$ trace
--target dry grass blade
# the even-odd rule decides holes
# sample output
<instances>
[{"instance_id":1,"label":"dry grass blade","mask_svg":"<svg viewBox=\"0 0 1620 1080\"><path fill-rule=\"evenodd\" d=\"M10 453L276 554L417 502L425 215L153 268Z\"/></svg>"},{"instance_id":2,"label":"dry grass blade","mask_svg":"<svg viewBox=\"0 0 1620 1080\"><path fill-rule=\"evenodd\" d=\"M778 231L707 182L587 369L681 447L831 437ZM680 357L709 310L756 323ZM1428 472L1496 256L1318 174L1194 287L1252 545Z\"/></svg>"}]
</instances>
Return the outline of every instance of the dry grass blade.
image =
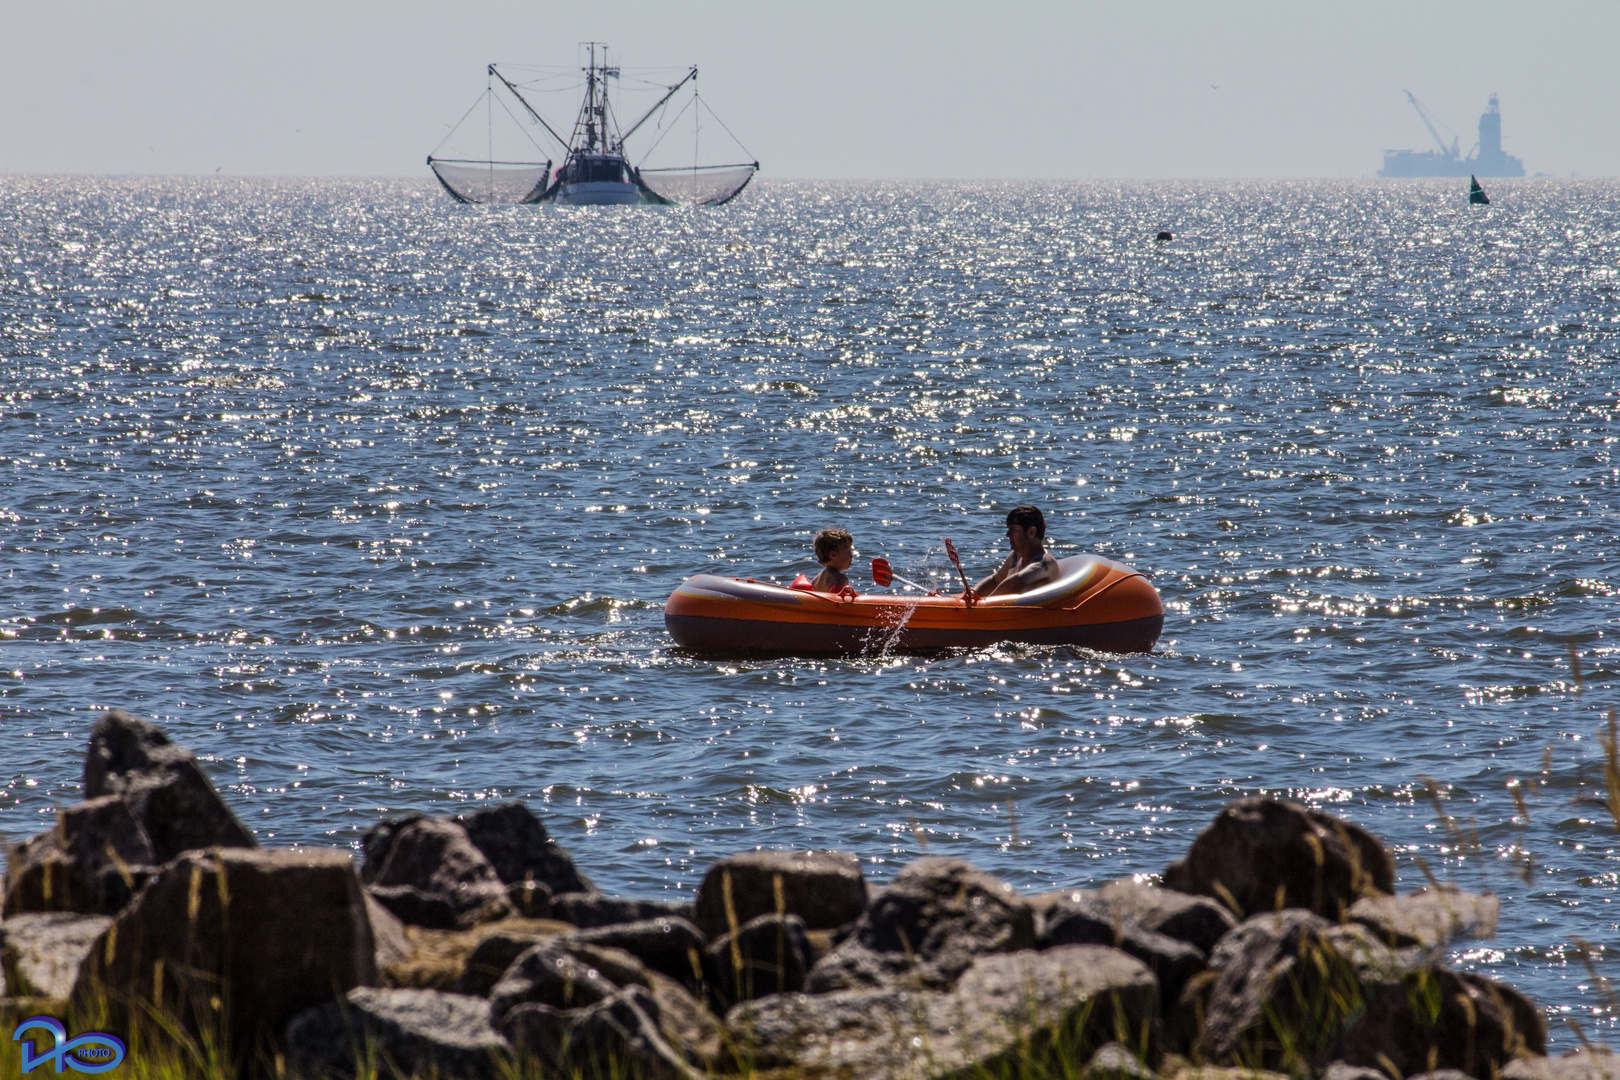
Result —
<instances>
[{"instance_id":1,"label":"dry grass blade","mask_svg":"<svg viewBox=\"0 0 1620 1080\"><path fill-rule=\"evenodd\" d=\"M1600 738L1605 756L1605 796L1604 801L1616 830L1620 832L1620 730L1617 730L1617 712L1611 708L1608 713L1607 731Z\"/></svg>"}]
</instances>

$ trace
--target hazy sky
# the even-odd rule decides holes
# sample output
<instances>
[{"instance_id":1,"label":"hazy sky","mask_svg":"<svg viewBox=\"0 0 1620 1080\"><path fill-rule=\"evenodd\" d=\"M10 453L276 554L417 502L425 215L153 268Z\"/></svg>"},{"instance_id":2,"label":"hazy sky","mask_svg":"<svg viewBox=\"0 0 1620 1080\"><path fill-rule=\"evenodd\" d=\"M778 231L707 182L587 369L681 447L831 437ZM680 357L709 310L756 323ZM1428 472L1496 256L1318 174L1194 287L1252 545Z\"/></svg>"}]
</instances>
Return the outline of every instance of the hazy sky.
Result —
<instances>
[{"instance_id":1,"label":"hazy sky","mask_svg":"<svg viewBox=\"0 0 1620 1080\"><path fill-rule=\"evenodd\" d=\"M721 0L459 0L0 0L0 172L426 175L422 160L483 89L485 63L574 64L581 40L607 40L625 67L699 64L701 93L774 177L1370 177L1388 148L1428 149L1431 141L1401 91L1411 89L1470 146L1489 93L1500 93L1505 147L1534 173L1620 176L1620 0L1455 0L1329 3L1312 0L1136 0L1126 3L1019 3Z\"/></svg>"}]
</instances>

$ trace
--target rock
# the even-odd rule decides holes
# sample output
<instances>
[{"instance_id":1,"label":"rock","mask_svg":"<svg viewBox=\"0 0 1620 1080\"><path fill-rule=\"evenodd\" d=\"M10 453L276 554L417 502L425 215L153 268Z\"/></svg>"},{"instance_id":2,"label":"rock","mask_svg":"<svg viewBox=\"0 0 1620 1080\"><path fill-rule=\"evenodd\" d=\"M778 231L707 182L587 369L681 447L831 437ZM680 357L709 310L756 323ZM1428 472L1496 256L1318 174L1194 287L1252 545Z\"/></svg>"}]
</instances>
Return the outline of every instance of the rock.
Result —
<instances>
[{"instance_id":1,"label":"rock","mask_svg":"<svg viewBox=\"0 0 1620 1080\"><path fill-rule=\"evenodd\" d=\"M1393 946L1415 946L1430 950L1437 949L1464 933L1486 938L1494 934L1501 904L1494 893L1470 894L1448 885L1435 889L1422 889L1409 895L1365 897L1350 907L1349 918L1371 929Z\"/></svg>"},{"instance_id":2,"label":"rock","mask_svg":"<svg viewBox=\"0 0 1620 1080\"><path fill-rule=\"evenodd\" d=\"M379 886L366 886L368 900L381 907L403 924L438 930L456 930L462 914L453 900L447 895L429 891L413 885Z\"/></svg>"},{"instance_id":3,"label":"rock","mask_svg":"<svg viewBox=\"0 0 1620 1080\"><path fill-rule=\"evenodd\" d=\"M1169 1075L1174 1080L1291 1080L1288 1074L1248 1067L1195 1066L1181 1069Z\"/></svg>"},{"instance_id":4,"label":"rock","mask_svg":"<svg viewBox=\"0 0 1620 1080\"><path fill-rule=\"evenodd\" d=\"M570 855L550 838L543 824L522 802L515 801L483 808L460 816L457 820L471 841L488 859L502 882L512 884L533 881L545 886L551 894L595 891L590 882L577 872Z\"/></svg>"},{"instance_id":5,"label":"rock","mask_svg":"<svg viewBox=\"0 0 1620 1080\"><path fill-rule=\"evenodd\" d=\"M574 940L624 950L651 969L694 989L702 982L704 939L693 924L682 918L664 917L634 922L615 924L578 931Z\"/></svg>"},{"instance_id":6,"label":"rock","mask_svg":"<svg viewBox=\"0 0 1620 1080\"><path fill-rule=\"evenodd\" d=\"M558 894L552 901L552 918L571 923L583 930L660 918L674 917L690 920L692 913L690 904L611 897L594 892Z\"/></svg>"},{"instance_id":7,"label":"rock","mask_svg":"<svg viewBox=\"0 0 1620 1080\"><path fill-rule=\"evenodd\" d=\"M1620 1080L1620 1059L1611 1049L1593 1046L1576 1050L1558 1057L1521 1057L1502 1067L1501 1080Z\"/></svg>"},{"instance_id":8,"label":"rock","mask_svg":"<svg viewBox=\"0 0 1620 1080\"><path fill-rule=\"evenodd\" d=\"M97 939L113 921L110 916L55 912L19 915L0 922L0 965L4 971L3 993L12 996L33 996L62 1000L70 996L82 962Z\"/></svg>"},{"instance_id":9,"label":"rock","mask_svg":"<svg viewBox=\"0 0 1620 1080\"><path fill-rule=\"evenodd\" d=\"M722 1061L723 1029L719 1021L702 1002L677 981L654 971L648 971L649 988L655 1012L649 1011L665 1040L689 1062L708 1073L718 1072Z\"/></svg>"},{"instance_id":10,"label":"rock","mask_svg":"<svg viewBox=\"0 0 1620 1080\"><path fill-rule=\"evenodd\" d=\"M1456 1069L1437 1069L1432 1071L1416 1073L1406 1079L1408 1080L1473 1080L1468 1074Z\"/></svg>"},{"instance_id":11,"label":"rock","mask_svg":"<svg viewBox=\"0 0 1620 1080\"><path fill-rule=\"evenodd\" d=\"M712 939L764 914L786 914L798 916L807 930L830 930L857 920L868 905L867 887L858 860L852 855L831 852L759 851L745 852L717 862L708 870L695 898L695 922L706 938ZM728 880L730 893L730 914L727 909Z\"/></svg>"},{"instance_id":12,"label":"rock","mask_svg":"<svg viewBox=\"0 0 1620 1080\"><path fill-rule=\"evenodd\" d=\"M369 1057L375 1059L377 1076L404 1079L430 1075L443 1080L489 1080L509 1074L510 1046L491 1027L489 1002L481 998L429 990L359 988L334 1001L303 1011L286 1028L287 1063L291 1074L311 1080L373 1074L365 1067Z\"/></svg>"},{"instance_id":13,"label":"rock","mask_svg":"<svg viewBox=\"0 0 1620 1080\"><path fill-rule=\"evenodd\" d=\"M622 989L634 985L651 988L651 973L639 960L623 950L584 943L573 937L563 937L556 942L556 946L595 970L615 986Z\"/></svg>"},{"instance_id":14,"label":"rock","mask_svg":"<svg viewBox=\"0 0 1620 1080\"><path fill-rule=\"evenodd\" d=\"M1479 976L1427 965L1366 988L1364 1013L1329 1047L1323 1057L1387 1071L1391 1065L1404 1076L1439 1069L1453 1069L1487 1080L1517 1058L1546 1053L1546 1025L1539 1010L1511 988Z\"/></svg>"},{"instance_id":15,"label":"rock","mask_svg":"<svg viewBox=\"0 0 1620 1080\"><path fill-rule=\"evenodd\" d=\"M1380 842L1361 827L1296 803L1256 797L1231 803L1196 839L1185 858L1165 869L1164 884L1173 890L1218 898L1247 916L1283 908L1304 908L1337 922L1359 898L1393 892L1393 864Z\"/></svg>"},{"instance_id":16,"label":"rock","mask_svg":"<svg viewBox=\"0 0 1620 1080\"><path fill-rule=\"evenodd\" d=\"M6 883L4 911L9 916L30 912L116 913L152 873L155 854L149 837L120 796L105 796L58 810L56 827L11 849Z\"/></svg>"},{"instance_id":17,"label":"rock","mask_svg":"<svg viewBox=\"0 0 1620 1080\"><path fill-rule=\"evenodd\" d=\"M1317 1080L1389 1080L1386 1074L1378 1070L1348 1064L1342 1061L1335 1061L1322 1072Z\"/></svg>"},{"instance_id":18,"label":"rock","mask_svg":"<svg viewBox=\"0 0 1620 1080\"><path fill-rule=\"evenodd\" d=\"M531 946L512 963L491 991L490 1000L497 1024L502 1023L507 1012L519 1005L537 1002L561 1010L582 1008L611 997L619 988L595 968L571 955L557 940Z\"/></svg>"},{"instance_id":19,"label":"rock","mask_svg":"<svg viewBox=\"0 0 1620 1080\"><path fill-rule=\"evenodd\" d=\"M1352 1018L1362 1001L1360 980L1354 968L1322 937L1333 925L1316 915L1298 908L1249 918L1224 937L1210 957L1210 966L1217 974L1208 991L1197 1049L1201 1060L1215 1065L1238 1064L1302 1072L1314 1053Z\"/></svg>"},{"instance_id":20,"label":"rock","mask_svg":"<svg viewBox=\"0 0 1620 1080\"><path fill-rule=\"evenodd\" d=\"M1116 1041L1103 1044L1092 1057L1081 1074L1082 1080L1156 1080L1156 1074L1127 1049Z\"/></svg>"},{"instance_id":21,"label":"rock","mask_svg":"<svg viewBox=\"0 0 1620 1080\"><path fill-rule=\"evenodd\" d=\"M367 893L363 893L375 948L375 965L379 974L397 967L409 959L413 948L402 922Z\"/></svg>"},{"instance_id":22,"label":"rock","mask_svg":"<svg viewBox=\"0 0 1620 1080\"><path fill-rule=\"evenodd\" d=\"M942 1076L1011 1074L1072 1067L1073 1055L1083 1055L1125 1032L1132 1038L1152 1030L1157 989L1151 973L1138 961L1114 949L1096 946L1061 946L1041 952L1023 951L978 957L951 992L908 989L895 986L806 995L774 995L738 1006L726 1016L729 1037L756 1069L791 1065L802 1076L845 1076L889 1080Z\"/></svg>"},{"instance_id":23,"label":"rock","mask_svg":"<svg viewBox=\"0 0 1620 1080\"><path fill-rule=\"evenodd\" d=\"M232 1055L251 1055L280 1035L293 1015L376 979L375 946L360 885L348 854L336 851L223 848L207 852L187 852L164 866L107 929L86 957L73 990L74 1008L90 1010L106 1002L114 1011L113 1022L143 1028L151 1006L172 1013L193 1037L224 1037Z\"/></svg>"},{"instance_id":24,"label":"rock","mask_svg":"<svg viewBox=\"0 0 1620 1080\"><path fill-rule=\"evenodd\" d=\"M1150 931L1188 943L1208 955L1223 936L1236 925L1236 920L1226 907L1207 898L1127 879L1108 883L1095 893L1097 900L1108 907L1115 917L1130 920Z\"/></svg>"},{"instance_id":25,"label":"rock","mask_svg":"<svg viewBox=\"0 0 1620 1080\"><path fill-rule=\"evenodd\" d=\"M440 929L467 927L511 916L512 910L505 888L490 863L458 824L417 816L403 823L384 823L368 833L363 845L368 855L363 873L376 899L405 922ZM373 835L386 828L386 844ZM374 856L380 857L380 863L374 866Z\"/></svg>"},{"instance_id":26,"label":"rock","mask_svg":"<svg viewBox=\"0 0 1620 1080\"><path fill-rule=\"evenodd\" d=\"M464 931L444 931L412 926L404 927L410 951L405 961L391 966L382 972L385 985L398 988L438 989L456 992L471 957L483 941L492 936L509 936L525 941L525 947L574 932L572 925L551 921L513 918L479 925Z\"/></svg>"},{"instance_id":27,"label":"rock","mask_svg":"<svg viewBox=\"0 0 1620 1080\"><path fill-rule=\"evenodd\" d=\"M483 938L466 958L461 973L450 988L453 992L487 997L517 958L540 942L541 938L532 934L494 933Z\"/></svg>"},{"instance_id":28,"label":"rock","mask_svg":"<svg viewBox=\"0 0 1620 1080\"><path fill-rule=\"evenodd\" d=\"M1038 947L1072 944L1106 945L1118 948L1146 964L1158 980L1163 1003L1175 1003L1188 980L1205 968L1206 956L1201 950L1185 942L1149 930L1119 914L1120 908L1111 907L1098 900L1097 894L1077 891L1049 905L1041 920L1038 938Z\"/></svg>"},{"instance_id":29,"label":"rock","mask_svg":"<svg viewBox=\"0 0 1620 1080\"><path fill-rule=\"evenodd\" d=\"M804 991L810 963L810 949L803 923L797 916L779 916L773 913L758 916L742 926L735 934L722 934L709 945L704 955L704 971L712 993L722 1008L770 994Z\"/></svg>"},{"instance_id":30,"label":"rock","mask_svg":"<svg viewBox=\"0 0 1620 1080\"><path fill-rule=\"evenodd\" d=\"M923 857L906 866L860 918L852 935L814 966L807 985L813 993L880 985L902 978L918 986L944 989L979 956L1034 948L1035 940L1033 913L1029 903L1010 886L960 860Z\"/></svg>"},{"instance_id":31,"label":"rock","mask_svg":"<svg viewBox=\"0 0 1620 1080\"><path fill-rule=\"evenodd\" d=\"M528 880L507 885L507 898L517 916L528 918L551 918L553 893L548 887L538 881Z\"/></svg>"},{"instance_id":32,"label":"rock","mask_svg":"<svg viewBox=\"0 0 1620 1080\"><path fill-rule=\"evenodd\" d=\"M85 795L90 801L106 795L119 795L149 837L157 864L164 863L187 851L219 847L257 848L257 842L221 799L190 751L172 743L158 727L114 708L102 716L92 728L85 764Z\"/></svg>"},{"instance_id":33,"label":"rock","mask_svg":"<svg viewBox=\"0 0 1620 1080\"><path fill-rule=\"evenodd\" d=\"M606 1076L628 1075L644 1080L701 1080L701 1076L669 1045L646 1011L653 1005L646 990L638 987L577 1010L563 1010L541 1003L526 1003L513 1008L503 1020L502 1030L513 1046L565 1075Z\"/></svg>"}]
</instances>

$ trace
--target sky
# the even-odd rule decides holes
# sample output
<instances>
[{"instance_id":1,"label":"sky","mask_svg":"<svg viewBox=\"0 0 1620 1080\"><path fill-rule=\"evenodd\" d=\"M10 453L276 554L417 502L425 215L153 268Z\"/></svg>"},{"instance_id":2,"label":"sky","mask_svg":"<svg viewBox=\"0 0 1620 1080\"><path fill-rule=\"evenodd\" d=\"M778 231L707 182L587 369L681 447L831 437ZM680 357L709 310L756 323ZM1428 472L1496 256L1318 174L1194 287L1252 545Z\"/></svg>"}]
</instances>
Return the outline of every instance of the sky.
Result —
<instances>
[{"instance_id":1,"label":"sky","mask_svg":"<svg viewBox=\"0 0 1620 1080\"><path fill-rule=\"evenodd\" d=\"M1194 178L1367 177L1377 172L1385 148L1428 149L1433 143L1403 93L1409 89L1458 135L1465 155L1490 93L1500 94L1504 145L1534 175L1620 176L1620 0L1350 0L1132 0L1128 3L833 0L791 4L774 0L273 0L0 0L0 173L424 176L423 160L485 88L485 64L576 65L582 40L606 40L625 68L699 65L702 97L762 164L762 178Z\"/></svg>"}]
</instances>

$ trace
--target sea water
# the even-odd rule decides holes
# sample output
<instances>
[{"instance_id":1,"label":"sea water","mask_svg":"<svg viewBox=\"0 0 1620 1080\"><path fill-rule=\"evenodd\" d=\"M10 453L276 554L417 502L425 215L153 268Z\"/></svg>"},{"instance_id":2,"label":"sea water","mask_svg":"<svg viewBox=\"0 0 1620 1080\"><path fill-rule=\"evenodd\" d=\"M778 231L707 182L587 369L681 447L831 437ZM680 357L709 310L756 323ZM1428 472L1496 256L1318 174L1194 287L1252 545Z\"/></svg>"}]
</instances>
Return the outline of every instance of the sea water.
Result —
<instances>
[{"instance_id":1,"label":"sea water","mask_svg":"<svg viewBox=\"0 0 1620 1080\"><path fill-rule=\"evenodd\" d=\"M1456 944L1450 962L1512 983L1549 1009L1555 1046L1613 1029L1609 996L1587 969L1616 974L1620 844L1605 778L1605 712L1617 706L1620 184L1604 181L1499 181L1481 208L1454 182L1156 183L764 183L720 210L457 206L428 181L4 178L0 192L0 829L19 840L79 796L86 731L109 706L148 716L197 753L229 802L265 845L351 845L378 818L523 798L605 891L687 898L713 859L754 845L847 849L881 882L921 852L964 857L1030 891L1161 872L1231 798L1261 794L1297 799L1365 825L1390 844L1403 890L1440 878L1502 895L1500 935ZM813 532L848 527L863 558L884 554L902 575L949 586L945 536L980 575L1002 558L1005 511L1024 502L1043 509L1055 553L1099 552L1148 573L1167 603L1164 636L1151 656L1026 647L851 659L709 659L672 648L660 607L683 577L707 571L785 580L813 571Z\"/></svg>"}]
</instances>

